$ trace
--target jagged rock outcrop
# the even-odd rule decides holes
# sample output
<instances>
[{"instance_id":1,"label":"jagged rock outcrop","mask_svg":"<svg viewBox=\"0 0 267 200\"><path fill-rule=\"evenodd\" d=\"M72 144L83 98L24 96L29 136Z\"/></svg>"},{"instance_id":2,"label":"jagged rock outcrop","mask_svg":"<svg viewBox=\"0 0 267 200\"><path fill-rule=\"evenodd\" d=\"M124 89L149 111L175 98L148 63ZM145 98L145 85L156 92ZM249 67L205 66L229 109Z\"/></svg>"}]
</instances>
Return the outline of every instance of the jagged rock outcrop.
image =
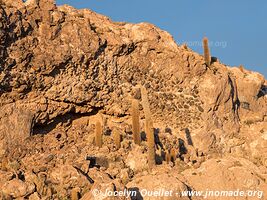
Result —
<instances>
[{"instance_id":1,"label":"jagged rock outcrop","mask_svg":"<svg viewBox=\"0 0 267 200\"><path fill-rule=\"evenodd\" d=\"M170 35L151 24L146 23L134 24L113 22L108 18L87 9L77 10L69 6L56 6L54 0L29 0L24 3L19 0L4 0L0 5L0 116L0 158L8 157L13 161L25 159L25 163L40 162L26 155L36 152L60 152L64 146L80 141L74 149L80 152L91 139L84 139L85 135L93 130L89 121L100 113L105 115L111 128L117 124L123 132L123 137L127 138L128 123L130 114L130 100L133 96L140 99L139 85L147 87L155 127L160 130L159 137L163 139L164 130L170 130L174 138L186 141L184 130L188 130L194 143L194 147L207 156L222 155L230 153L250 160L259 166L266 166L267 160L262 154L267 149L267 96L267 83L263 76L257 73L226 66L217 61L207 68L203 57L184 46L178 46ZM121 146L125 151L119 152L126 157L132 144L126 140ZM99 154L106 156L113 151L103 148ZM77 127L72 123L85 117L87 122L79 121L82 125ZM43 139L37 134L49 134ZM111 145L112 141L107 137L105 142ZM110 172L116 176L122 175L115 171ZM122 161L116 164L125 167ZM86 156L85 149L82 155Z\"/></svg>"}]
</instances>

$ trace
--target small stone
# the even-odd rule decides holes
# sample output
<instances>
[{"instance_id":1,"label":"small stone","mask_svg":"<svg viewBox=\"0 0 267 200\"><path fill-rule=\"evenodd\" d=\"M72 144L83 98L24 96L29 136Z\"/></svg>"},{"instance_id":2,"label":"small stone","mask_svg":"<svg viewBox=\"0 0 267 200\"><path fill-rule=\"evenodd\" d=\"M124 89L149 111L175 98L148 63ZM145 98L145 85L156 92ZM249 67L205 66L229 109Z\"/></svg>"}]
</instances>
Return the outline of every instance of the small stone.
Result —
<instances>
[{"instance_id":1,"label":"small stone","mask_svg":"<svg viewBox=\"0 0 267 200\"><path fill-rule=\"evenodd\" d=\"M48 163L53 160L54 156L55 155L51 154L49 155L44 159L45 163Z\"/></svg>"}]
</instances>

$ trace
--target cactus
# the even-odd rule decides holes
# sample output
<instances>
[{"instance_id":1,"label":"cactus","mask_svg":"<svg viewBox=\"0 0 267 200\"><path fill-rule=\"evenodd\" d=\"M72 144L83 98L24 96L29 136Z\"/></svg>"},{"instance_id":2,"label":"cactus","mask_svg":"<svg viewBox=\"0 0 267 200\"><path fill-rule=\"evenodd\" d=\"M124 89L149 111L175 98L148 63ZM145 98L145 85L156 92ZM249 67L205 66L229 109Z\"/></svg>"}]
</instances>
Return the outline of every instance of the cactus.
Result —
<instances>
[{"instance_id":1,"label":"cactus","mask_svg":"<svg viewBox=\"0 0 267 200\"><path fill-rule=\"evenodd\" d=\"M102 126L100 122L98 121L97 120L95 127L95 141L96 147L97 145L100 149L102 146Z\"/></svg>"},{"instance_id":2,"label":"cactus","mask_svg":"<svg viewBox=\"0 0 267 200\"><path fill-rule=\"evenodd\" d=\"M140 125L139 118L139 101L135 99L133 99L132 102L132 128L133 136L135 144L140 145L141 143Z\"/></svg>"},{"instance_id":3,"label":"cactus","mask_svg":"<svg viewBox=\"0 0 267 200\"><path fill-rule=\"evenodd\" d=\"M155 144L153 123L149 106L147 91L144 87L141 87L142 104L143 106L145 117L145 131L147 136L148 148L148 164L151 169L155 164Z\"/></svg>"},{"instance_id":4,"label":"cactus","mask_svg":"<svg viewBox=\"0 0 267 200\"><path fill-rule=\"evenodd\" d=\"M101 114L102 126L102 133L106 133L108 131L108 127L107 124L108 120L106 116L103 114Z\"/></svg>"},{"instance_id":5,"label":"cactus","mask_svg":"<svg viewBox=\"0 0 267 200\"><path fill-rule=\"evenodd\" d=\"M165 159L167 163L168 164L169 164L171 160L171 156L168 150L166 150L165 155Z\"/></svg>"},{"instance_id":6,"label":"cactus","mask_svg":"<svg viewBox=\"0 0 267 200\"><path fill-rule=\"evenodd\" d=\"M2 159L1 164L1 168L0 169L3 171L7 171L8 167L8 165L9 161L7 156L4 156Z\"/></svg>"},{"instance_id":7,"label":"cactus","mask_svg":"<svg viewBox=\"0 0 267 200\"><path fill-rule=\"evenodd\" d=\"M79 189L77 188L73 188L71 191L71 200L79 200Z\"/></svg>"},{"instance_id":8,"label":"cactus","mask_svg":"<svg viewBox=\"0 0 267 200\"><path fill-rule=\"evenodd\" d=\"M239 68L242 73L245 73L244 66L242 65L240 65Z\"/></svg>"},{"instance_id":9,"label":"cactus","mask_svg":"<svg viewBox=\"0 0 267 200\"><path fill-rule=\"evenodd\" d=\"M175 149L173 148L172 147L170 154L171 160L174 164L176 159L177 154Z\"/></svg>"},{"instance_id":10,"label":"cactus","mask_svg":"<svg viewBox=\"0 0 267 200\"><path fill-rule=\"evenodd\" d=\"M210 67L211 62L211 58L208 44L208 40L205 36L203 39L204 56L205 62L208 67Z\"/></svg>"},{"instance_id":11,"label":"cactus","mask_svg":"<svg viewBox=\"0 0 267 200\"><path fill-rule=\"evenodd\" d=\"M117 150L120 149L121 145L121 136L120 132L116 127L113 131L113 137L115 144Z\"/></svg>"}]
</instances>

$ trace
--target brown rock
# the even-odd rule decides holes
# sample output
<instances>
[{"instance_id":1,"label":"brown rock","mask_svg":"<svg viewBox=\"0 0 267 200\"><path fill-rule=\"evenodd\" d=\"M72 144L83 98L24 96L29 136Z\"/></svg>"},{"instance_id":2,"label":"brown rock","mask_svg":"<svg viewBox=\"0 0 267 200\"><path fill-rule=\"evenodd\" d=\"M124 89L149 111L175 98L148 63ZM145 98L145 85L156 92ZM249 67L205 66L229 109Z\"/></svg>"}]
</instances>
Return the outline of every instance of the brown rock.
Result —
<instances>
[{"instance_id":1,"label":"brown rock","mask_svg":"<svg viewBox=\"0 0 267 200\"><path fill-rule=\"evenodd\" d=\"M256 196L250 198L255 199L259 198L258 195L262 195L261 198L264 198L264 194L267 188L265 180L266 174L265 175L252 163L246 160L246 159L230 157L226 157L222 159L212 159L205 162L197 169L190 169L186 170L182 173L191 186L197 191L207 191L207 187L209 191L233 191L240 190L244 191L251 190L259 191ZM209 199L225 199L225 197L220 197L210 196ZM229 195L228 200L236 199L236 197L230 197ZM240 197L241 200L244 197Z\"/></svg>"},{"instance_id":2,"label":"brown rock","mask_svg":"<svg viewBox=\"0 0 267 200\"><path fill-rule=\"evenodd\" d=\"M116 193L113 192L118 191L124 191L125 189L124 187L119 181L110 179L110 178L107 174L99 172L93 175L95 176L93 177L95 181L91 188L91 190L83 195L81 199L82 200L99 200L97 199L106 200L111 200L115 198L121 200L125 200L130 198L125 198L125 196L116 196ZM109 193L106 192L108 191Z\"/></svg>"},{"instance_id":3,"label":"brown rock","mask_svg":"<svg viewBox=\"0 0 267 200\"><path fill-rule=\"evenodd\" d=\"M127 184L127 188L131 191L136 191L137 196L141 199L148 200L154 200L159 199L174 200L179 199L184 200L191 199L188 197L182 197L181 195L181 191L186 191L188 186L177 178L169 174L159 174L155 175L149 175L140 177ZM154 192L156 193L151 193Z\"/></svg>"},{"instance_id":4,"label":"brown rock","mask_svg":"<svg viewBox=\"0 0 267 200\"><path fill-rule=\"evenodd\" d=\"M126 165L132 170L136 173L141 172L148 169L148 167L147 154L142 151L142 147L138 146L139 145L134 145L134 146L133 150L129 153L126 159Z\"/></svg>"},{"instance_id":5,"label":"brown rock","mask_svg":"<svg viewBox=\"0 0 267 200\"><path fill-rule=\"evenodd\" d=\"M38 193L36 192L35 192L29 196L29 200L41 200L41 199Z\"/></svg>"},{"instance_id":6,"label":"brown rock","mask_svg":"<svg viewBox=\"0 0 267 200\"><path fill-rule=\"evenodd\" d=\"M13 179L4 184L1 190L4 195L8 195L14 198L24 197L28 195L33 193L35 189L35 185L30 183L24 182L20 180L16 179Z\"/></svg>"}]
</instances>

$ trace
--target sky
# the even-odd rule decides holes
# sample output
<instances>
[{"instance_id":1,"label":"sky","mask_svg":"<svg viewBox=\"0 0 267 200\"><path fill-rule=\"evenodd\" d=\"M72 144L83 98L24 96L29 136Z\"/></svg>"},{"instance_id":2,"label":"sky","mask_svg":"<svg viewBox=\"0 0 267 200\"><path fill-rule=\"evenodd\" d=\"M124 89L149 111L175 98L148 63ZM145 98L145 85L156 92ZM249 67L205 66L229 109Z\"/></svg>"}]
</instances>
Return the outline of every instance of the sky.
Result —
<instances>
[{"instance_id":1,"label":"sky","mask_svg":"<svg viewBox=\"0 0 267 200\"><path fill-rule=\"evenodd\" d=\"M209 38L211 55L218 58L222 63L232 66L238 66L242 65L247 69L259 72L267 78L267 0L261 0L254 1L248 0L225 0L221 1L217 0L151 0L135 0L131 1L123 0L57 0L57 5L68 4L76 8L88 8L96 12L107 16L114 21L137 23L142 22L149 22L170 33L178 44L186 43L190 48L202 55L202 38L205 36Z\"/></svg>"}]
</instances>

